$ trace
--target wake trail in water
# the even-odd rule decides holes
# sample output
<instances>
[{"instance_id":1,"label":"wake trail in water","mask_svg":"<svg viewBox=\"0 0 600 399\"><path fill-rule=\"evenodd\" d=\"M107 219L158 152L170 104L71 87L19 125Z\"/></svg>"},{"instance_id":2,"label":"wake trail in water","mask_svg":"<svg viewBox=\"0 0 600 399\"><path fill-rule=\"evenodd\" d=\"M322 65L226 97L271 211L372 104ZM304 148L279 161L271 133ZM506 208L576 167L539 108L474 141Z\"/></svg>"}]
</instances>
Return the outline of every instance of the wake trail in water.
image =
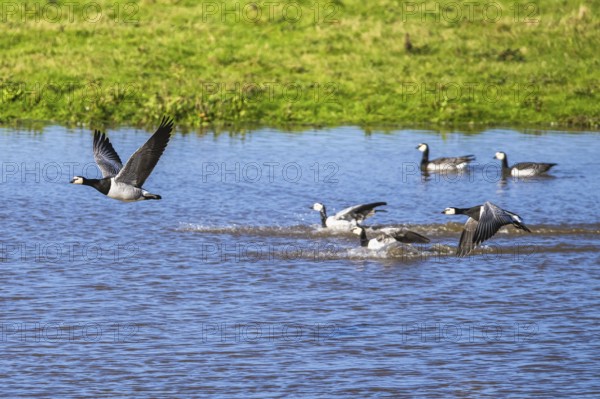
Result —
<instances>
[{"instance_id":1,"label":"wake trail in water","mask_svg":"<svg viewBox=\"0 0 600 399\"><path fill-rule=\"evenodd\" d=\"M380 229L392 227L415 231L425 235L432 239L450 239L451 243L409 244L395 243L378 250L360 247L358 237L350 232L322 228L317 225L279 226L254 226L238 225L216 226L187 223L182 223L175 231L179 233L196 233L213 236L224 236L216 242L199 242L203 255L213 255L216 260L228 253L246 261L277 260L281 261L304 260L316 261L345 259L350 260L385 259L396 261L407 261L429 260L437 258L444 259L455 255L458 238L464 226L460 223L449 222L444 224L380 225L369 227L366 234L374 237ZM532 243L528 241L499 245L490 240L474 250L468 257L475 256L495 259L508 257L512 260L519 262L525 261L534 255L542 253L574 253L597 252L598 247L594 243L596 236L600 235L600 226L596 224L588 225L550 225L530 226L533 235L551 237L550 244ZM497 234L501 236L527 235L513 228L504 228ZM552 237L567 236L572 237L585 236L593 240L571 240L567 243Z\"/></svg>"},{"instance_id":2,"label":"wake trail in water","mask_svg":"<svg viewBox=\"0 0 600 399\"><path fill-rule=\"evenodd\" d=\"M192 232L214 234L227 234L233 236L283 237L297 238L348 237L354 236L351 232L324 228L314 225L278 226L259 226L237 225L215 226L190 223L180 223L180 226L175 230L183 232ZM380 229L389 228L399 228L413 231L431 237L445 237L454 236L461 233L464 227L464 223L448 222L444 224L410 224L378 225L367 227L367 234L376 235ZM528 225L533 234L547 236L577 235L586 236L600 236L600 224L579 224L577 225ZM524 232L508 227L503 227L498 234L515 235L524 235Z\"/></svg>"}]
</instances>

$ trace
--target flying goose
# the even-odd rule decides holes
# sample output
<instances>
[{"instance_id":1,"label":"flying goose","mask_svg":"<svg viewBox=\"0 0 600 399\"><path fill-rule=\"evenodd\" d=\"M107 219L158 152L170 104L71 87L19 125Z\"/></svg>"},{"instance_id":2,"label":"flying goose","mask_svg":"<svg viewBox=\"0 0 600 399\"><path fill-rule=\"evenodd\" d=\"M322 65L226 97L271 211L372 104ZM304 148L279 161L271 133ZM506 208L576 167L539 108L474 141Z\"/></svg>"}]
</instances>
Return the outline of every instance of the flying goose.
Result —
<instances>
[{"instance_id":1,"label":"flying goose","mask_svg":"<svg viewBox=\"0 0 600 399\"><path fill-rule=\"evenodd\" d=\"M393 232L379 234L376 238L368 239L366 233L365 228L361 226L356 226L351 229L353 233L360 236L360 241L361 247L366 247L370 249L376 250L397 242L406 243L427 243L431 241L428 238L412 231L404 231L397 229Z\"/></svg>"},{"instance_id":2,"label":"flying goose","mask_svg":"<svg viewBox=\"0 0 600 399\"><path fill-rule=\"evenodd\" d=\"M322 227L332 228L337 229L348 230L354 225L359 224L367 218L373 216L376 212L380 212L383 210L375 210L376 207L387 205L387 202L373 202L375 203L362 204L349 207L340 211L333 216L327 216L326 207L320 203L316 203L310 208L316 211L320 212L321 222Z\"/></svg>"},{"instance_id":3,"label":"flying goose","mask_svg":"<svg viewBox=\"0 0 600 399\"><path fill-rule=\"evenodd\" d=\"M439 158L429 161L429 146L425 143L420 143L416 148L423 153L423 154L420 166L422 170L427 171L453 172L467 167L468 163L475 160L475 155L467 155L459 157L449 157Z\"/></svg>"},{"instance_id":4,"label":"flying goose","mask_svg":"<svg viewBox=\"0 0 600 399\"><path fill-rule=\"evenodd\" d=\"M468 255L476 246L494 236L502 226L511 224L517 228L531 233L530 229L524 225L523 221L519 215L503 209L489 202L469 208L457 208L453 207L447 208L441 213L451 215L459 214L469 216L459 241L458 249L456 254L460 257Z\"/></svg>"},{"instance_id":5,"label":"flying goose","mask_svg":"<svg viewBox=\"0 0 600 399\"><path fill-rule=\"evenodd\" d=\"M511 167L509 167L506 153L502 152L496 152L494 159L502 160L502 171L503 175L511 175L515 177L529 177L538 176L547 172L554 166L558 164L554 163L545 163L523 162L515 164Z\"/></svg>"},{"instance_id":6,"label":"flying goose","mask_svg":"<svg viewBox=\"0 0 600 399\"><path fill-rule=\"evenodd\" d=\"M120 158L105 134L95 131L93 143L94 158L102 174L103 179L90 179L80 176L74 176L70 183L91 186L103 194L111 198L127 202L153 199L157 200L162 199L160 195L152 194L145 190L142 186L158 162L168 143L173 126L173 120L163 117L161 124L157 130L144 145L139 148L129 159L124 167Z\"/></svg>"}]
</instances>

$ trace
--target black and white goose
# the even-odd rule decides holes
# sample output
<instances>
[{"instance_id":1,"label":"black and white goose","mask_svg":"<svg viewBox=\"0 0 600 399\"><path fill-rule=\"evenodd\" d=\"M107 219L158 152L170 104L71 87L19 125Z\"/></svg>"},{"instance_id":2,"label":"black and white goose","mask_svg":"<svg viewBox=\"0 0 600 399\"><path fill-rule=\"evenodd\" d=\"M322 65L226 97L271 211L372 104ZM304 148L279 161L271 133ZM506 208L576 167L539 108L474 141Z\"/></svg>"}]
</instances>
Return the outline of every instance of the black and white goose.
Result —
<instances>
[{"instance_id":1,"label":"black and white goose","mask_svg":"<svg viewBox=\"0 0 600 399\"><path fill-rule=\"evenodd\" d=\"M494 159L502 160L502 171L503 175L510 175L516 177L529 177L538 176L543 174L549 171L553 166L558 165L555 163L545 163L523 162L515 164L511 167L509 167L506 153L502 152L496 152Z\"/></svg>"},{"instance_id":2,"label":"black and white goose","mask_svg":"<svg viewBox=\"0 0 600 399\"><path fill-rule=\"evenodd\" d=\"M475 160L475 155L468 155L457 157L447 157L439 158L429 161L429 146L425 143L420 143L416 148L423 153L420 166L422 170L426 171L449 172L460 170L466 168L470 162Z\"/></svg>"},{"instance_id":3,"label":"black and white goose","mask_svg":"<svg viewBox=\"0 0 600 399\"><path fill-rule=\"evenodd\" d=\"M351 229L353 233L360 236L360 241L361 247L367 247L368 249L377 250L387 246L398 242L405 243L427 243L431 241L428 238L412 231L405 231L398 229L395 231L390 231L386 233L380 233L377 237L370 239L367 238L365 228L361 226L356 226Z\"/></svg>"},{"instance_id":4,"label":"black and white goose","mask_svg":"<svg viewBox=\"0 0 600 399\"><path fill-rule=\"evenodd\" d=\"M349 207L340 211L333 216L328 217L325 205L320 203L316 203L310 208L316 211L320 212L321 222L322 227L344 230L349 230L354 226L361 223L367 218L373 216L376 212L380 212L383 210L375 210L376 207L388 205L386 202L373 202L375 203L362 204Z\"/></svg>"},{"instance_id":5,"label":"black and white goose","mask_svg":"<svg viewBox=\"0 0 600 399\"><path fill-rule=\"evenodd\" d=\"M511 224L517 228L531 233L530 229L524 225L523 221L519 215L503 209L489 202L469 208L447 208L441 213L449 215L465 215L469 216L460 238L456 255L460 257L468 255L476 246L494 236L502 226Z\"/></svg>"},{"instance_id":6,"label":"black and white goose","mask_svg":"<svg viewBox=\"0 0 600 399\"><path fill-rule=\"evenodd\" d=\"M105 134L95 131L93 143L94 158L102 174L103 179L90 179L80 176L74 176L70 183L90 186L111 198L127 202L153 199L157 200L162 199L160 195L152 194L141 187L153 170L167 145L173 128L173 120L163 117L161 124L157 130L148 141L135 152L123 166L120 158L109 141Z\"/></svg>"}]
</instances>

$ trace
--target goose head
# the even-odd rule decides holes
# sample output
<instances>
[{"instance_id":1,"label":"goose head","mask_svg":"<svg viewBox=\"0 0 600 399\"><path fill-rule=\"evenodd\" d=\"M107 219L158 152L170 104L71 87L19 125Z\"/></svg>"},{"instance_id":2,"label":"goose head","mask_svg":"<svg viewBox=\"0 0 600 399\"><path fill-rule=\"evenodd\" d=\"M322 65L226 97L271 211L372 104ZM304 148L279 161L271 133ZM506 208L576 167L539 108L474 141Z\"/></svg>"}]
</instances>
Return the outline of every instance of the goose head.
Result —
<instances>
[{"instance_id":1,"label":"goose head","mask_svg":"<svg viewBox=\"0 0 600 399\"><path fill-rule=\"evenodd\" d=\"M74 176L70 182L72 184L84 184L84 177L80 176Z\"/></svg>"},{"instance_id":2,"label":"goose head","mask_svg":"<svg viewBox=\"0 0 600 399\"><path fill-rule=\"evenodd\" d=\"M443 214L450 215L455 215L456 213L456 208L452 207L448 207L450 208L446 208L444 211L440 212Z\"/></svg>"},{"instance_id":3,"label":"goose head","mask_svg":"<svg viewBox=\"0 0 600 399\"><path fill-rule=\"evenodd\" d=\"M421 143L415 148L422 152L424 152L428 149L428 145L424 143Z\"/></svg>"},{"instance_id":4,"label":"goose head","mask_svg":"<svg viewBox=\"0 0 600 399\"><path fill-rule=\"evenodd\" d=\"M325 209L325 206L323 204L319 203L315 203L311 208L311 209L319 212Z\"/></svg>"},{"instance_id":5,"label":"goose head","mask_svg":"<svg viewBox=\"0 0 600 399\"><path fill-rule=\"evenodd\" d=\"M362 231L363 231L363 227L359 226L356 226L351 229L351 232L356 235L361 235Z\"/></svg>"},{"instance_id":6,"label":"goose head","mask_svg":"<svg viewBox=\"0 0 600 399\"><path fill-rule=\"evenodd\" d=\"M503 160L506 158L506 154L503 152L496 152L494 158L494 159Z\"/></svg>"}]
</instances>

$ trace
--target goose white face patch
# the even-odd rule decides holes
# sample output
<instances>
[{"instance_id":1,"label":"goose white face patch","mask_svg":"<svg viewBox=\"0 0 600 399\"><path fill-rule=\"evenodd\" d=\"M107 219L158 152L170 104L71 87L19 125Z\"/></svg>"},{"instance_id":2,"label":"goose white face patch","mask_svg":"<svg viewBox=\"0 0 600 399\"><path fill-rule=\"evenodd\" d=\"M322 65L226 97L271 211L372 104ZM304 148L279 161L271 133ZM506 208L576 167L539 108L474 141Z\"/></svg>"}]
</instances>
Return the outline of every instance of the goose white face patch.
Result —
<instances>
[{"instance_id":1,"label":"goose white face patch","mask_svg":"<svg viewBox=\"0 0 600 399\"><path fill-rule=\"evenodd\" d=\"M506 155L502 152L496 152L495 154L495 158L499 160L501 160L505 159Z\"/></svg>"},{"instance_id":2,"label":"goose white face patch","mask_svg":"<svg viewBox=\"0 0 600 399\"><path fill-rule=\"evenodd\" d=\"M360 235L362 231L362 228L358 227L354 227L353 229L352 227L352 233L358 235Z\"/></svg>"},{"instance_id":3,"label":"goose white face patch","mask_svg":"<svg viewBox=\"0 0 600 399\"><path fill-rule=\"evenodd\" d=\"M321 211L323 209L323 205L319 203L315 203L312 208L313 210L317 211Z\"/></svg>"},{"instance_id":4,"label":"goose white face patch","mask_svg":"<svg viewBox=\"0 0 600 399\"><path fill-rule=\"evenodd\" d=\"M456 212L455 208L446 208L443 212L443 213L448 215L452 215L456 214Z\"/></svg>"},{"instance_id":5,"label":"goose white face patch","mask_svg":"<svg viewBox=\"0 0 600 399\"><path fill-rule=\"evenodd\" d=\"M83 181L83 177L79 176L74 176L72 180L71 181L72 184L83 184L84 180Z\"/></svg>"},{"instance_id":6,"label":"goose white face patch","mask_svg":"<svg viewBox=\"0 0 600 399\"><path fill-rule=\"evenodd\" d=\"M418 150L422 152L426 151L427 147L427 145L425 144L420 143L417 148L418 148Z\"/></svg>"}]
</instances>

